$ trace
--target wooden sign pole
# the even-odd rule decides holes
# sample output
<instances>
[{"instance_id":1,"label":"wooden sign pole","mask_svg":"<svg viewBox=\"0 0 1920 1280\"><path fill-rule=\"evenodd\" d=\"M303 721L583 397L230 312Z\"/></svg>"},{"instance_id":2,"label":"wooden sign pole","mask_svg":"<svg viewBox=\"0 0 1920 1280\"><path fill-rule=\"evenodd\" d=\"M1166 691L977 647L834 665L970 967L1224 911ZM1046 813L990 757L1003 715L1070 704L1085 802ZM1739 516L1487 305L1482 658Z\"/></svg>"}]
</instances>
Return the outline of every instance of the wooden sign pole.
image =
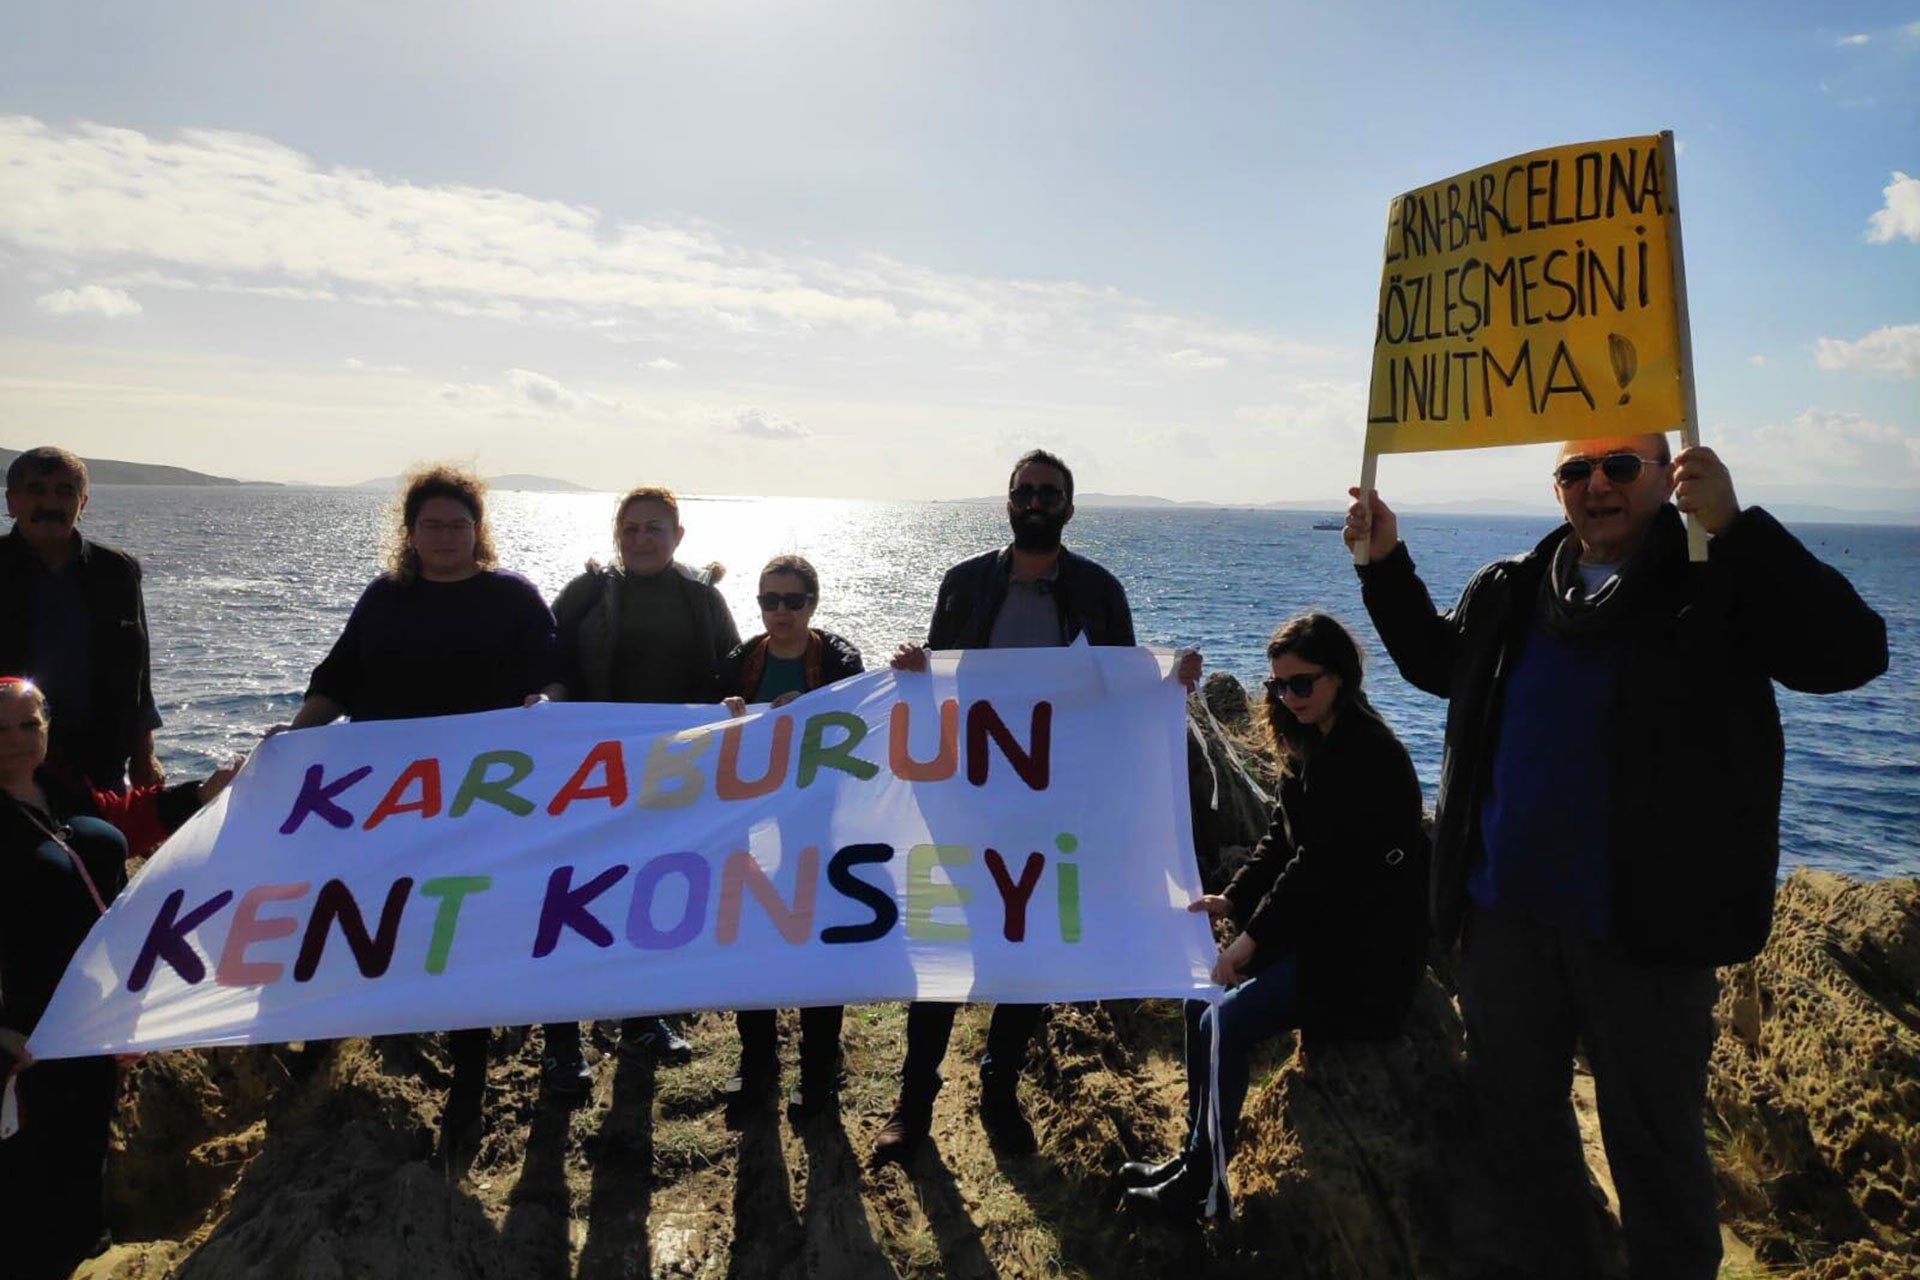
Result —
<instances>
[{"instance_id":1,"label":"wooden sign pole","mask_svg":"<svg viewBox=\"0 0 1920 1280\"><path fill-rule=\"evenodd\" d=\"M1370 450L1364 452L1362 475L1359 483L1360 493L1359 500L1369 512L1369 540L1364 540L1350 548L1353 561L1356 566L1364 566L1370 563L1371 501L1375 486L1378 454Z\"/></svg>"},{"instance_id":2,"label":"wooden sign pole","mask_svg":"<svg viewBox=\"0 0 1920 1280\"><path fill-rule=\"evenodd\" d=\"M1660 134L1660 149L1670 220L1670 258L1672 267L1683 412L1680 430L1683 446L1690 449L1700 444L1689 310L1686 287L1673 132L1667 129ZM1689 514L1686 518L1690 561L1703 562L1707 559L1708 535L1695 516Z\"/></svg>"}]
</instances>

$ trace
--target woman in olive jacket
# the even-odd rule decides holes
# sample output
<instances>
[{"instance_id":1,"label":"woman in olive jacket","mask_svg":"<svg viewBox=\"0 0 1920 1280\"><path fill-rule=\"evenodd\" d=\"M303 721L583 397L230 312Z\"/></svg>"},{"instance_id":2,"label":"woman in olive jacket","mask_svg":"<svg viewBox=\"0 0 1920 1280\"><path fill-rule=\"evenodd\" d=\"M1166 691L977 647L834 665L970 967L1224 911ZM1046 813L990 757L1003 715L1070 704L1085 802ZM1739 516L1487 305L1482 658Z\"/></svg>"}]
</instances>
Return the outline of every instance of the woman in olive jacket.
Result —
<instances>
[{"instance_id":1,"label":"woman in olive jacket","mask_svg":"<svg viewBox=\"0 0 1920 1280\"><path fill-rule=\"evenodd\" d=\"M1209 1128L1210 1051L1217 1019L1219 1036L1218 1104L1222 1153L1230 1156L1248 1083L1250 1053L1259 1043L1293 1028L1312 1039L1382 1039L1397 1035L1411 1002L1426 956L1428 849L1419 784L1407 752L1363 695L1361 656L1352 636L1329 615L1310 611L1282 623L1270 640L1266 708L1283 774L1270 830L1222 893L1202 896L1188 910L1231 919L1241 930L1222 950L1211 976L1229 990L1218 1003L1188 1002L1188 1136L1182 1152L1163 1164L1130 1163L1121 1172L1129 1204L1186 1217L1204 1214L1216 1164Z\"/></svg>"}]
</instances>

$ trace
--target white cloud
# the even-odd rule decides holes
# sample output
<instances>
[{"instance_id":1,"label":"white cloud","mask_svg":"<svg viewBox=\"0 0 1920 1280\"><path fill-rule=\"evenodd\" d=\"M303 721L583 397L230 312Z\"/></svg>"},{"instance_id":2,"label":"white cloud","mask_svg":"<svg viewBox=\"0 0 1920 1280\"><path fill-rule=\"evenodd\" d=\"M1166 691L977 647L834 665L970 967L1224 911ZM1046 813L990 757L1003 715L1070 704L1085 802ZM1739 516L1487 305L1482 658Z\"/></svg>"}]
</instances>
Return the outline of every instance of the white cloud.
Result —
<instances>
[{"instance_id":1,"label":"white cloud","mask_svg":"<svg viewBox=\"0 0 1920 1280\"><path fill-rule=\"evenodd\" d=\"M503 398L496 388L480 383L444 383L436 394L440 401L451 405L462 406L495 407L501 403Z\"/></svg>"},{"instance_id":2,"label":"white cloud","mask_svg":"<svg viewBox=\"0 0 1920 1280\"><path fill-rule=\"evenodd\" d=\"M1765 425L1755 429L1753 434L1758 464L1800 481L1829 480L1879 485L1899 485L1920 479L1920 441L1892 426L1874 421L1861 414L1813 407L1805 410L1786 423Z\"/></svg>"},{"instance_id":3,"label":"white cloud","mask_svg":"<svg viewBox=\"0 0 1920 1280\"><path fill-rule=\"evenodd\" d=\"M1852 370L1891 374L1903 377L1920 377L1920 324L1908 324L1881 328L1856 341L1821 337L1816 342L1816 364L1827 370Z\"/></svg>"},{"instance_id":4,"label":"white cloud","mask_svg":"<svg viewBox=\"0 0 1920 1280\"><path fill-rule=\"evenodd\" d=\"M582 403L581 397L551 377L528 370L516 368L506 371L505 378L510 388L525 400L539 407L557 409L570 412L579 408Z\"/></svg>"},{"instance_id":5,"label":"white cloud","mask_svg":"<svg viewBox=\"0 0 1920 1280\"><path fill-rule=\"evenodd\" d=\"M682 367L673 360L663 357L659 357L644 363L643 367L657 371L670 372L678 370Z\"/></svg>"},{"instance_id":6,"label":"white cloud","mask_svg":"<svg viewBox=\"0 0 1920 1280\"><path fill-rule=\"evenodd\" d=\"M91 315L111 319L140 314L143 309L140 303L121 289L92 284L76 289L63 289L43 294L36 298L36 304L42 311L55 316Z\"/></svg>"},{"instance_id":7,"label":"white cloud","mask_svg":"<svg viewBox=\"0 0 1920 1280\"><path fill-rule=\"evenodd\" d=\"M1226 357L1207 353L1195 348L1188 348L1168 353L1162 357L1164 363L1183 370L1200 371L1221 368L1230 363Z\"/></svg>"},{"instance_id":8,"label":"white cloud","mask_svg":"<svg viewBox=\"0 0 1920 1280\"><path fill-rule=\"evenodd\" d=\"M1748 363L1755 367L1765 367L1768 363L1768 358L1762 354L1752 354L1747 357Z\"/></svg>"},{"instance_id":9,"label":"white cloud","mask_svg":"<svg viewBox=\"0 0 1920 1280\"><path fill-rule=\"evenodd\" d=\"M1898 238L1920 242L1920 179L1895 170L1891 182L1884 190L1885 206L1871 216L1867 238L1871 243L1889 243Z\"/></svg>"},{"instance_id":10,"label":"white cloud","mask_svg":"<svg viewBox=\"0 0 1920 1280\"><path fill-rule=\"evenodd\" d=\"M1142 369L1170 350L1265 364L1347 356L1266 331L1231 327L1164 312L1144 300L1079 282L997 279L936 271L873 254L842 262L742 245L705 223L610 219L595 208L500 189L411 183L351 167L325 168L304 154L259 136L191 129L168 138L90 123L64 127L17 115L0 118L0 247L12 246L60 265L100 262L167 282L165 286L311 302L416 309L505 324L588 328L617 340L731 344L772 335L889 336L900 347L966 351L969 359L1007 358L1038 368Z\"/></svg>"},{"instance_id":11,"label":"white cloud","mask_svg":"<svg viewBox=\"0 0 1920 1280\"><path fill-rule=\"evenodd\" d=\"M406 375L412 371L408 366L397 364L372 364L355 357L348 356L343 361L344 367L351 371L380 374Z\"/></svg>"},{"instance_id":12,"label":"white cloud","mask_svg":"<svg viewBox=\"0 0 1920 1280\"><path fill-rule=\"evenodd\" d=\"M771 440L796 440L808 437L811 433L800 424L757 407L741 407L732 413L732 429L735 433L755 438Z\"/></svg>"},{"instance_id":13,"label":"white cloud","mask_svg":"<svg viewBox=\"0 0 1920 1280\"><path fill-rule=\"evenodd\" d=\"M1853 34L1839 38L1836 42L1837 47L1863 46L1871 43L1871 36L1867 34Z\"/></svg>"}]
</instances>

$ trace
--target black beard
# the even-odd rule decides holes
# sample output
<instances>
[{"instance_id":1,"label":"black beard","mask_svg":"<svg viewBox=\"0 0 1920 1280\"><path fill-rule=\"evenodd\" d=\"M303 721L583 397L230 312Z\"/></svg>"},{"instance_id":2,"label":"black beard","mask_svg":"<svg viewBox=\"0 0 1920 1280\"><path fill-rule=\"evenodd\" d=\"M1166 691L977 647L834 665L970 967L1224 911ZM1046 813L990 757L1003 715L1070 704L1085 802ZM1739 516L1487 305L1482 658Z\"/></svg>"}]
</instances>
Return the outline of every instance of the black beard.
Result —
<instances>
[{"instance_id":1,"label":"black beard","mask_svg":"<svg viewBox=\"0 0 1920 1280\"><path fill-rule=\"evenodd\" d=\"M1061 515L1030 511L1009 516L1015 549L1027 552L1050 552L1059 549L1065 520Z\"/></svg>"}]
</instances>

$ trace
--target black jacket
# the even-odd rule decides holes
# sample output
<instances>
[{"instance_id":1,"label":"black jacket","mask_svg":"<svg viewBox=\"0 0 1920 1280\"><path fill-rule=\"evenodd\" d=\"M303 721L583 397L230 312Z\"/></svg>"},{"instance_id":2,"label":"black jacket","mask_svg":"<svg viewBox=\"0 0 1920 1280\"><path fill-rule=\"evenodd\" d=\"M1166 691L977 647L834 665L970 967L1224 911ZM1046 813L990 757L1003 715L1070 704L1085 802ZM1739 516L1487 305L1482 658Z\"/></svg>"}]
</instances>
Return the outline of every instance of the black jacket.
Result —
<instances>
[{"instance_id":1,"label":"black jacket","mask_svg":"<svg viewBox=\"0 0 1920 1280\"><path fill-rule=\"evenodd\" d=\"M146 731L153 706L150 675L149 640L138 561L131 555L81 536L75 563L90 619L89 656L93 725L83 736L63 728L58 707L53 707L49 756L56 765L106 786L120 785L137 744ZM28 675L33 645L30 628L35 587L44 571L17 526L0 541L0 631L0 674Z\"/></svg>"},{"instance_id":2,"label":"black jacket","mask_svg":"<svg viewBox=\"0 0 1920 1280\"><path fill-rule=\"evenodd\" d=\"M864 667L861 653L851 642L829 631L810 629L808 650L803 657L806 691L810 691L862 672ZM716 679L715 699L738 695L753 702L764 673L767 636L762 633L734 647L722 661Z\"/></svg>"},{"instance_id":3,"label":"black jacket","mask_svg":"<svg viewBox=\"0 0 1920 1280\"><path fill-rule=\"evenodd\" d=\"M1757 954L1769 933L1778 861L1783 744L1772 680L1805 693L1855 689L1887 669L1886 625L1838 572L1818 561L1765 511L1749 507L1712 541L1705 565L1689 563L1679 515L1668 506L1626 572L1647 574L1623 628L1624 659L1613 702L1611 777L1597 781L1612 819L1607 854L1614 939L1637 961L1700 964L1735 963ZM1478 816L1493 754L1506 672L1533 616L1542 577L1570 527L1562 526L1526 555L1486 566L1467 585L1453 611L1437 612L1404 544L1373 566L1360 567L1363 600L1388 651L1409 683L1450 700L1435 827L1432 892L1434 924L1445 944L1457 940L1466 905L1466 882L1479 848Z\"/></svg>"},{"instance_id":4,"label":"black jacket","mask_svg":"<svg viewBox=\"0 0 1920 1280\"><path fill-rule=\"evenodd\" d=\"M928 647L937 650L987 648L994 624L1007 595L1013 557L1010 547L976 556L951 567L942 580L927 638ZM1069 644L1083 634L1090 644L1127 647L1136 644L1132 620L1124 589L1114 576L1094 562L1062 548L1052 594L1061 620L1063 640Z\"/></svg>"},{"instance_id":5,"label":"black jacket","mask_svg":"<svg viewBox=\"0 0 1920 1280\"><path fill-rule=\"evenodd\" d=\"M1256 943L1256 965L1291 956L1297 961L1302 1033L1309 1037L1372 1039L1398 1035L1427 957L1428 847L1419 782L1405 748L1382 721L1356 708L1347 709L1311 757L1281 782L1269 831L1222 892L1234 905L1233 918Z\"/></svg>"}]
</instances>

